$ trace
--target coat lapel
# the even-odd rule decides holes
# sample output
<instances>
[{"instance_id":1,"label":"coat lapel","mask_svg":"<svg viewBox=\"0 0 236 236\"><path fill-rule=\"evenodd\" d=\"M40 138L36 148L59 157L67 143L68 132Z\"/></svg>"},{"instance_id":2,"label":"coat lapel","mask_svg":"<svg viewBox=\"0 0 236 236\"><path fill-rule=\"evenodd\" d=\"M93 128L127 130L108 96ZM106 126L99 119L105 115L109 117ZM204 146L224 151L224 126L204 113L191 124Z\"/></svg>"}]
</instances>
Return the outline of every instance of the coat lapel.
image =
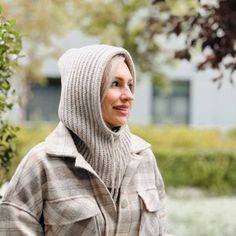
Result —
<instances>
[{"instance_id":1,"label":"coat lapel","mask_svg":"<svg viewBox=\"0 0 236 236\"><path fill-rule=\"evenodd\" d=\"M67 128L60 122L57 126L52 132L45 140L46 152L48 155L66 157L71 158L75 158L75 167L86 169L88 171L97 176L96 172L93 169L90 165L79 152L78 152L73 140Z\"/></svg>"},{"instance_id":2,"label":"coat lapel","mask_svg":"<svg viewBox=\"0 0 236 236\"><path fill-rule=\"evenodd\" d=\"M87 170L99 179L100 179L97 174L91 166L78 151L70 134L67 128L60 122L50 135L45 139L46 153L53 156L58 156L71 158L75 158L75 167L81 168ZM131 137L131 158L126 171L122 185L123 190L129 183L137 169L141 161L142 157L139 153L144 150L150 148L151 145L142 139L137 136L132 134Z\"/></svg>"}]
</instances>

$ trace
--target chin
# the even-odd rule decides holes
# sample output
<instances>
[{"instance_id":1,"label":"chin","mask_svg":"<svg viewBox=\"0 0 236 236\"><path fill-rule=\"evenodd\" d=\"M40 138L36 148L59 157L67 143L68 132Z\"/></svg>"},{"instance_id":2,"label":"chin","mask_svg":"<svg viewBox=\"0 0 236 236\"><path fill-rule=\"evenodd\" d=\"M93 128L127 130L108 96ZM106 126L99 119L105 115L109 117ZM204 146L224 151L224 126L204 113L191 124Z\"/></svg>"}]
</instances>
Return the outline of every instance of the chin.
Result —
<instances>
[{"instance_id":1,"label":"chin","mask_svg":"<svg viewBox=\"0 0 236 236\"><path fill-rule=\"evenodd\" d=\"M121 122L117 122L115 126L118 127L120 127L126 124L127 122L128 121L125 121Z\"/></svg>"},{"instance_id":2,"label":"chin","mask_svg":"<svg viewBox=\"0 0 236 236\"><path fill-rule=\"evenodd\" d=\"M116 127L120 127L127 124L127 119L123 120L115 120L112 122L107 122L108 125L109 123L109 127L112 128Z\"/></svg>"}]
</instances>

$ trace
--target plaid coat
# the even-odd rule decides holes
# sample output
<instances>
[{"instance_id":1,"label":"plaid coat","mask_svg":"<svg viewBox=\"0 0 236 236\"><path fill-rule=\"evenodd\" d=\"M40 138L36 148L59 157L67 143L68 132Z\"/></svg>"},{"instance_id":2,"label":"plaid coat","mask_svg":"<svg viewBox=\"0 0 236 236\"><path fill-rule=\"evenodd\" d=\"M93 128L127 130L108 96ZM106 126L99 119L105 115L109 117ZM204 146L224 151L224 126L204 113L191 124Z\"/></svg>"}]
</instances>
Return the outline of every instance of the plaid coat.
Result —
<instances>
[{"instance_id":1,"label":"plaid coat","mask_svg":"<svg viewBox=\"0 0 236 236\"><path fill-rule=\"evenodd\" d=\"M0 204L0 235L53 235L64 236L68 235L99 236L123 236L127 235L134 236L138 235L147 236L162 236L167 235L166 228L165 192L162 178L156 164L154 156L150 148L150 145L137 136L132 135L132 157L127 168L120 190L119 202L115 204L109 192L103 182L92 168L78 152L68 131L60 122L56 129L46 138L45 142L38 145L31 150L22 161L10 182L7 190Z\"/></svg>"}]
</instances>

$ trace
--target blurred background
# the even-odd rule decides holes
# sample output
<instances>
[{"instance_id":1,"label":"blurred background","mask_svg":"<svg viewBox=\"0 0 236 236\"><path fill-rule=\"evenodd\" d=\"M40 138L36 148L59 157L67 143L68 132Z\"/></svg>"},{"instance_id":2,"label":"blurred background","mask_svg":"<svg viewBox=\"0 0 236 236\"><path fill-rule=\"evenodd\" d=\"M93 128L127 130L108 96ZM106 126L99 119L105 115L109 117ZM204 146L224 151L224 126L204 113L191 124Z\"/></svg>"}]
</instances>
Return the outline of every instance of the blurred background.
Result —
<instances>
[{"instance_id":1,"label":"blurred background","mask_svg":"<svg viewBox=\"0 0 236 236\"><path fill-rule=\"evenodd\" d=\"M235 73L236 65L236 2L232 0L155 0L151 1L143 0L67 0L42 0L38 1L22 0L1 0L0 37L0 175L1 195L21 159L33 145L43 140L58 123L57 111L60 95L60 77L57 65L57 59L66 49L97 43L105 43L123 47L129 51L134 59L137 72L136 98L130 119L131 130L151 143L159 167L164 179L168 196L169 232L176 236L235 236L236 226L234 222L236 215L236 97Z\"/></svg>"}]
</instances>

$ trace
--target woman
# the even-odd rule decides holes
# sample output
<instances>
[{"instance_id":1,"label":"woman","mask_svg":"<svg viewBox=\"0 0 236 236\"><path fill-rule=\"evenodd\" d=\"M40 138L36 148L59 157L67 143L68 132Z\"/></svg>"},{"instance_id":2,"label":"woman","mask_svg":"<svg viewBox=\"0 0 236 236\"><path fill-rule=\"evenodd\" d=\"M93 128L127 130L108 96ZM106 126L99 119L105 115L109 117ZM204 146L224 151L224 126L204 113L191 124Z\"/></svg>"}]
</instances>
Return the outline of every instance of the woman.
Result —
<instances>
[{"instance_id":1,"label":"woman","mask_svg":"<svg viewBox=\"0 0 236 236\"><path fill-rule=\"evenodd\" d=\"M166 228L165 193L162 179L149 144L140 138L130 133L127 124L128 115L134 99L135 75L134 66L131 56L125 49L106 45L92 45L77 49L70 49L62 55L58 62L59 69L61 76L62 88L59 109L59 115L60 123L44 142L33 148L22 161L10 183L7 191L0 206L0 235L23 235L84 235L88 236L105 235L127 235L160 236L167 235Z\"/></svg>"}]
</instances>

